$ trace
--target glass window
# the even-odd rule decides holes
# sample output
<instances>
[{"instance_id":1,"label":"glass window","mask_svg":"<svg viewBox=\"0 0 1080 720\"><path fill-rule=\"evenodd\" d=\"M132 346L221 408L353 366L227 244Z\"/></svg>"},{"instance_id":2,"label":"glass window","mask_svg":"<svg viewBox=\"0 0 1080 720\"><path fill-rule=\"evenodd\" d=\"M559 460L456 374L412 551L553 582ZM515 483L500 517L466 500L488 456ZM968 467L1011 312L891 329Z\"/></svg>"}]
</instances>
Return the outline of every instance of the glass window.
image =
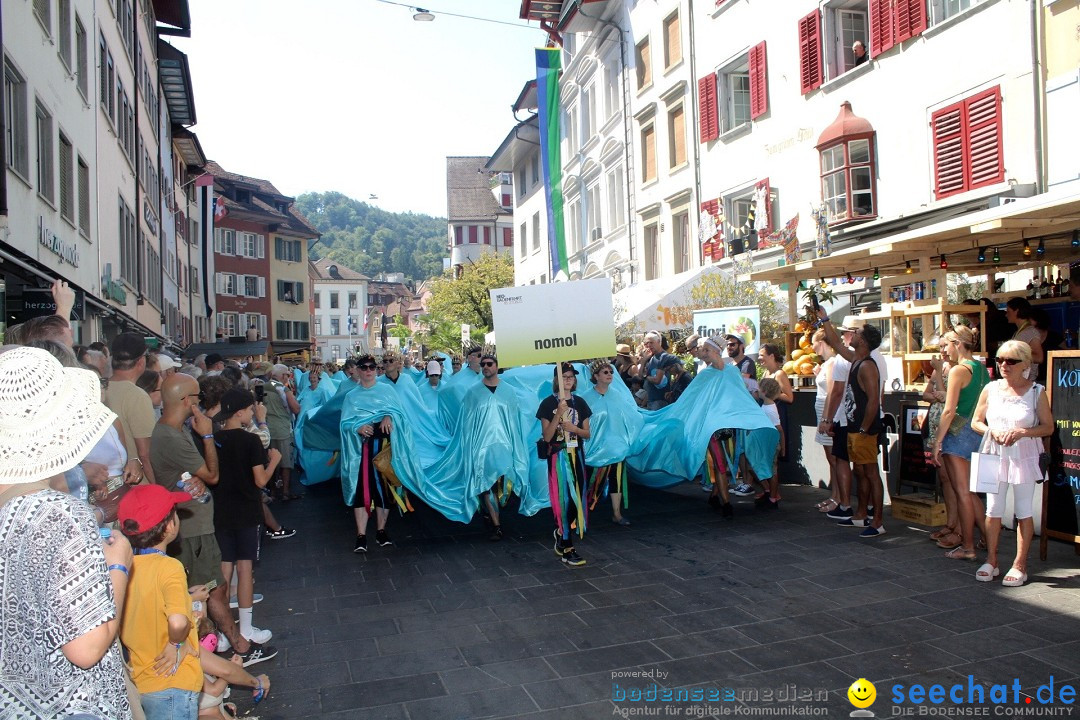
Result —
<instances>
[{"instance_id":1,"label":"glass window","mask_svg":"<svg viewBox=\"0 0 1080 720\"><path fill-rule=\"evenodd\" d=\"M874 217L876 213L873 137L841 140L820 152L822 200L828 208L828 220L830 224Z\"/></svg>"}]
</instances>

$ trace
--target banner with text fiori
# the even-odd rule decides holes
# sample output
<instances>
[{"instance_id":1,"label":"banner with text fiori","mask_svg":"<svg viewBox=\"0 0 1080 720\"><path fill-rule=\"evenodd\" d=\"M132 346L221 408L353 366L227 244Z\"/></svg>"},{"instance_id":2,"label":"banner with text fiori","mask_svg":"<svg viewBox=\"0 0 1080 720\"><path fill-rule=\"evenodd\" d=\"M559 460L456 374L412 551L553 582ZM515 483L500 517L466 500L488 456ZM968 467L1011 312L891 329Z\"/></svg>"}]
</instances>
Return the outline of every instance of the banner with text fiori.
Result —
<instances>
[{"instance_id":1,"label":"banner with text fiori","mask_svg":"<svg viewBox=\"0 0 1080 720\"><path fill-rule=\"evenodd\" d=\"M497 344L499 367L507 367L614 356L616 351L610 278L586 280L516 287L490 290L493 323Z\"/></svg>"},{"instance_id":2,"label":"banner with text fiori","mask_svg":"<svg viewBox=\"0 0 1080 720\"><path fill-rule=\"evenodd\" d=\"M697 310L693 314L693 331L703 338L736 335L743 339L745 346L744 353L755 357L760 349L760 309L757 305Z\"/></svg>"}]
</instances>

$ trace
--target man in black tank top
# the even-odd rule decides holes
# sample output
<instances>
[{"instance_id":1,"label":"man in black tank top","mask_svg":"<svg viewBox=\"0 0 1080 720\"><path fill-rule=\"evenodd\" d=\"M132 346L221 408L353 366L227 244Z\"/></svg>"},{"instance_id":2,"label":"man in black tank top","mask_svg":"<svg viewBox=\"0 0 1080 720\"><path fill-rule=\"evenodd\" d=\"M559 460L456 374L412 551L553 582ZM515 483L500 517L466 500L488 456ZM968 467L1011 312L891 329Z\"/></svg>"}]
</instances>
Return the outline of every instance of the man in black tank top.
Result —
<instances>
[{"instance_id":1,"label":"man in black tank top","mask_svg":"<svg viewBox=\"0 0 1080 720\"><path fill-rule=\"evenodd\" d=\"M878 436L881 431L879 369L869 354L881 344L881 333L876 327L868 323L852 336L851 348L844 346L824 310L819 308L818 314L826 333L826 339L835 351L851 363L845 394L844 405L847 413L848 451L858 485L858 507L851 521L854 526L864 528L860 534L861 538L874 538L885 534L882 520L884 491L878 467ZM868 518L867 507L872 502L874 517Z\"/></svg>"}]
</instances>

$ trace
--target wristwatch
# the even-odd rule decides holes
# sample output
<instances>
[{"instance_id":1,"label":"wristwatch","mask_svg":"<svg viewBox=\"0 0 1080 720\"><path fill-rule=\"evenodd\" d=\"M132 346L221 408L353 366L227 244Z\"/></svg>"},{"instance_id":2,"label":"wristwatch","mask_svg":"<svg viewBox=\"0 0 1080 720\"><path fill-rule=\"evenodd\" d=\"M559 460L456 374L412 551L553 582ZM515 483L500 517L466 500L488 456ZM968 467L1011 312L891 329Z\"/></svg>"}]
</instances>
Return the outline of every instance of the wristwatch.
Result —
<instances>
[{"instance_id":1,"label":"wristwatch","mask_svg":"<svg viewBox=\"0 0 1080 720\"><path fill-rule=\"evenodd\" d=\"M867 434L867 431L864 429L860 427L857 432L859 433L857 434L863 434L863 435Z\"/></svg>"}]
</instances>

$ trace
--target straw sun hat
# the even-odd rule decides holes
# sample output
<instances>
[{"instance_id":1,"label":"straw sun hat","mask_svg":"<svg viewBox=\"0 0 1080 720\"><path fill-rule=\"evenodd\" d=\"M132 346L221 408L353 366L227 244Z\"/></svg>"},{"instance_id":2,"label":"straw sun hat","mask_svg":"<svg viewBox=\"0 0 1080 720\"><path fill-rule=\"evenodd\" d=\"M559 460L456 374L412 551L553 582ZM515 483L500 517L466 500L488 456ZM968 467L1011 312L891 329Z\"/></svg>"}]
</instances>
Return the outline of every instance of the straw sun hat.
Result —
<instances>
[{"instance_id":1,"label":"straw sun hat","mask_svg":"<svg viewBox=\"0 0 1080 720\"><path fill-rule=\"evenodd\" d=\"M35 348L19 347L0 354L0 484L24 484L50 478L76 466L102 437L117 416L100 402L100 383L96 374L88 370L64 367L46 351Z\"/></svg>"}]
</instances>

